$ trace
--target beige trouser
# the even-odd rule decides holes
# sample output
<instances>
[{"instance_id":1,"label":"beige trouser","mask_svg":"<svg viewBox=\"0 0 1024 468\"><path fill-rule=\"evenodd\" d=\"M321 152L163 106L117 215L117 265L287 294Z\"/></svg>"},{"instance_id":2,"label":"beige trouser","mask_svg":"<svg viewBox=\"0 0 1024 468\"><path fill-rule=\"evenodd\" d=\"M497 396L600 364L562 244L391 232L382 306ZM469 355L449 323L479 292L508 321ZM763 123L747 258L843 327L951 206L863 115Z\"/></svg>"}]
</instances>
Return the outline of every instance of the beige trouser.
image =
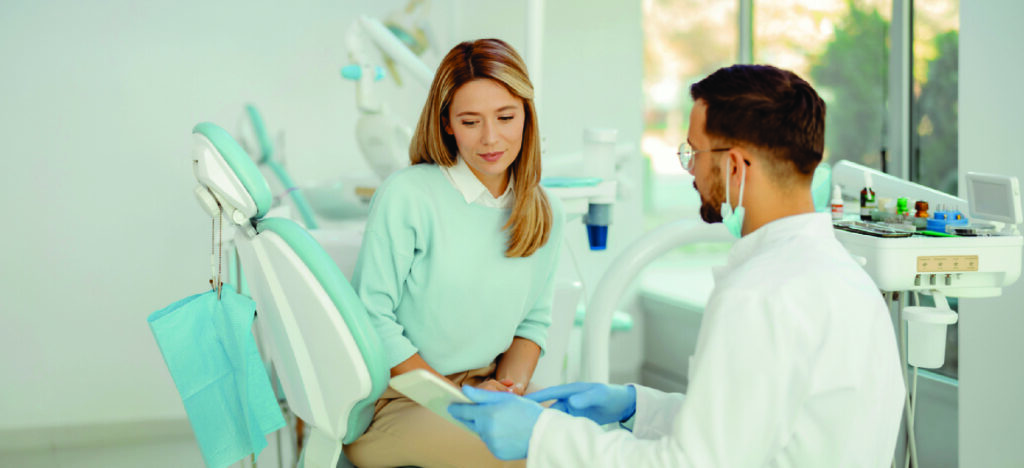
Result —
<instances>
[{"instance_id":1,"label":"beige trouser","mask_svg":"<svg viewBox=\"0 0 1024 468\"><path fill-rule=\"evenodd\" d=\"M425 468L446 467L525 467L525 460L505 462L495 458L477 436L451 423L394 390L389 386L376 403L374 417L365 434L351 444L344 447L345 456L356 466L362 468L416 466ZM494 363L485 367L446 376L458 386L467 385L474 386L494 376L495 367Z\"/></svg>"}]
</instances>

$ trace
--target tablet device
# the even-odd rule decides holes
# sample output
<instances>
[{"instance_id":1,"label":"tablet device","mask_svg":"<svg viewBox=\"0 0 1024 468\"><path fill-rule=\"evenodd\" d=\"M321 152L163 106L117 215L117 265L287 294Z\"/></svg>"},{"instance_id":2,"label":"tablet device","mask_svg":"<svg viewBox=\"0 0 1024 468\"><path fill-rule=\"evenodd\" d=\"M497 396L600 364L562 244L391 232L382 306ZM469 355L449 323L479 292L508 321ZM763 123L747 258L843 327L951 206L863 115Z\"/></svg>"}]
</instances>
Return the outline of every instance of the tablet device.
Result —
<instances>
[{"instance_id":1,"label":"tablet device","mask_svg":"<svg viewBox=\"0 0 1024 468\"><path fill-rule=\"evenodd\" d=\"M470 399L457 389L434 374L422 369L418 369L390 378L390 386L401 393L440 416L458 426L468 431L469 429L450 415L447 408L450 403L474 403Z\"/></svg>"}]
</instances>

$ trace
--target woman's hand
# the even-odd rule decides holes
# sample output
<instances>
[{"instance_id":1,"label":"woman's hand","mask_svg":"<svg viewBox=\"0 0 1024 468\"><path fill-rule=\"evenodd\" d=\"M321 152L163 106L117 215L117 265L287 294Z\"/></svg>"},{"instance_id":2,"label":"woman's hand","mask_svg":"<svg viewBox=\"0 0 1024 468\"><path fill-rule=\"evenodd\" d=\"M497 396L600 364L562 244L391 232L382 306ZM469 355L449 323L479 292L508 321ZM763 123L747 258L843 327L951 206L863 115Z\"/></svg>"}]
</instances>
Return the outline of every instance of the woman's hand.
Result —
<instances>
[{"instance_id":1,"label":"woman's hand","mask_svg":"<svg viewBox=\"0 0 1024 468\"><path fill-rule=\"evenodd\" d=\"M530 382L542 349L531 340L520 337L515 337L509 347L501 356L495 372L495 379L504 386L508 392L523 396Z\"/></svg>"},{"instance_id":2,"label":"woman's hand","mask_svg":"<svg viewBox=\"0 0 1024 468\"><path fill-rule=\"evenodd\" d=\"M508 379L500 381L493 379L488 379L483 382L475 386L477 388L490 391L510 393L516 393L521 396L523 394L515 391L515 383Z\"/></svg>"},{"instance_id":3,"label":"woman's hand","mask_svg":"<svg viewBox=\"0 0 1024 468\"><path fill-rule=\"evenodd\" d=\"M508 388L508 391L514 393L519 396L524 396L526 388L524 384L517 383L511 379L500 379L499 382L503 385Z\"/></svg>"}]
</instances>

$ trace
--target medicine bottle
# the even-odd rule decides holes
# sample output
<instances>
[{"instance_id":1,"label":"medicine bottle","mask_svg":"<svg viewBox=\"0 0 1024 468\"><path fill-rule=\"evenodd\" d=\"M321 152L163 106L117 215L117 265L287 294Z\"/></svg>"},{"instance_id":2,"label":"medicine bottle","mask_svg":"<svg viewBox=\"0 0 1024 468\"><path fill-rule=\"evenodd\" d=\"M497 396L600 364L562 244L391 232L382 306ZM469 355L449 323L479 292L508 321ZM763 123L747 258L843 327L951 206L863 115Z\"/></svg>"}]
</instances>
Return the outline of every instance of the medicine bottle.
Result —
<instances>
[{"instance_id":1,"label":"medicine bottle","mask_svg":"<svg viewBox=\"0 0 1024 468\"><path fill-rule=\"evenodd\" d=\"M860 192L860 218L864 221L872 221L871 212L877 208L875 194L871 187L872 182L870 173L864 172L865 187Z\"/></svg>"},{"instance_id":2,"label":"medicine bottle","mask_svg":"<svg viewBox=\"0 0 1024 468\"><path fill-rule=\"evenodd\" d=\"M842 220L843 216L844 205L842 199L840 186L836 184L833 189L831 204L831 212L832 220L835 221Z\"/></svg>"},{"instance_id":3,"label":"medicine bottle","mask_svg":"<svg viewBox=\"0 0 1024 468\"><path fill-rule=\"evenodd\" d=\"M901 216L905 217L909 215L908 199L905 197L899 197L897 200L897 214Z\"/></svg>"},{"instance_id":4,"label":"medicine bottle","mask_svg":"<svg viewBox=\"0 0 1024 468\"><path fill-rule=\"evenodd\" d=\"M928 218L928 211L929 205L927 201L915 201L915 208L916 212L914 217L923 218Z\"/></svg>"}]
</instances>

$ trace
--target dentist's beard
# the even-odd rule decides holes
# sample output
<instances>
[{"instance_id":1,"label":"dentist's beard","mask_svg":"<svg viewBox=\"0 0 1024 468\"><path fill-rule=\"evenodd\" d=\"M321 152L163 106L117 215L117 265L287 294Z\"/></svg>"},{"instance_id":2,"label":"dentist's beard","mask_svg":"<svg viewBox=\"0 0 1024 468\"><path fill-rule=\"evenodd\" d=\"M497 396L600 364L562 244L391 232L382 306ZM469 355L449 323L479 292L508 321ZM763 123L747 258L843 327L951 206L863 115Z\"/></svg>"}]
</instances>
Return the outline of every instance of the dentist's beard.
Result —
<instances>
[{"instance_id":1,"label":"dentist's beard","mask_svg":"<svg viewBox=\"0 0 1024 468\"><path fill-rule=\"evenodd\" d=\"M710 189L709 197L706 197L698 191L701 200L701 204L699 212L702 220L708 223L718 223L722 222L721 205L724 201L724 184L721 178L721 169L716 166L711 168L711 179L715 181ZM694 188L697 188L695 181Z\"/></svg>"}]
</instances>

